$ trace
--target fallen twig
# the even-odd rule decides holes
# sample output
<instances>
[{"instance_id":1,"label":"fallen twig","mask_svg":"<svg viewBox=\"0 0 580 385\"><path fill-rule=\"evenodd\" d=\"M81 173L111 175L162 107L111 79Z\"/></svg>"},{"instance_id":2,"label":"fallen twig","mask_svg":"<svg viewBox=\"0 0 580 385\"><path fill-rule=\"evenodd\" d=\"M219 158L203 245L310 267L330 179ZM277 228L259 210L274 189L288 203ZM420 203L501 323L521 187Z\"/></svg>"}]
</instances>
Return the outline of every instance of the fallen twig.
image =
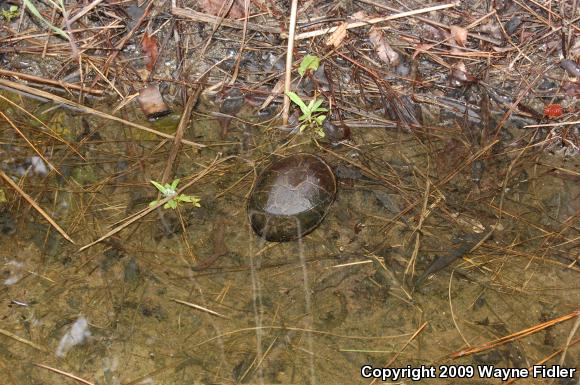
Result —
<instances>
[{"instance_id":1,"label":"fallen twig","mask_svg":"<svg viewBox=\"0 0 580 385\"><path fill-rule=\"evenodd\" d=\"M452 353L449 357L456 358L462 357L497 347L509 342L534 334L540 331L557 324L574 318L580 316L580 310L578 310L563 316L558 317L540 324L535 325L531 327L498 339L486 343L478 346Z\"/></svg>"},{"instance_id":2,"label":"fallen twig","mask_svg":"<svg viewBox=\"0 0 580 385\"><path fill-rule=\"evenodd\" d=\"M285 75L284 92L285 90L283 109L283 124L286 125L288 124L290 106L291 102L287 94L290 90L291 82L291 76L293 57L293 52L294 46L296 25L297 9L297 0L292 0L291 6L291 10L289 26L289 32L287 50L286 56Z\"/></svg>"},{"instance_id":3,"label":"fallen twig","mask_svg":"<svg viewBox=\"0 0 580 385\"><path fill-rule=\"evenodd\" d=\"M348 22L346 29L351 29L371 25L390 20L392 20L424 13L445 9L458 6L459 2L445 4L409 11L400 13L393 15L382 17L373 18L365 21ZM295 41L332 33L340 27L336 26L334 27L321 29L302 33L295 36ZM288 37L284 34L281 34L282 37Z\"/></svg>"},{"instance_id":4,"label":"fallen twig","mask_svg":"<svg viewBox=\"0 0 580 385\"><path fill-rule=\"evenodd\" d=\"M171 11L172 15L179 17L185 18L199 22L202 22L210 24L216 24L220 23L227 27L238 29L244 29L244 22L223 18L216 16L210 15L192 10L177 7L173 1ZM269 33L280 34L281 32L280 28L272 27L260 24L247 22L247 29L260 32L265 32Z\"/></svg>"},{"instance_id":5,"label":"fallen twig","mask_svg":"<svg viewBox=\"0 0 580 385\"><path fill-rule=\"evenodd\" d=\"M44 352L48 352L48 350L40 345L36 344L31 341L21 337L13 333L3 329L0 329L0 334L4 335L24 344L25 344L33 348Z\"/></svg>"},{"instance_id":6,"label":"fallen twig","mask_svg":"<svg viewBox=\"0 0 580 385\"><path fill-rule=\"evenodd\" d=\"M97 89L69 83L40 77L24 73L0 69L0 75L7 76L15 77L20 79L24 79L30 81L43 84L48 84L53 86L60 87L67 90L72 89L95 95L103 95L104 91Z\"/></svg>"},{"instance_id":7,"label":"fallen twig","mask_svg":"<svg viewBox=\"0 0 580 385\"><path fill-rule=\"evenodd\" d=\"M71 243L75 244L72 238L51 218L37 203L16 184L12 179L1 170L0 171L0 177L3 179L15 190L41 215L66 239Z\"/></svg>"},{"instance_id":8,"label":"fallen twig","mask_svg":"<svg viewBox=\"0 0 580 385\"><path fill-rule=\"evenodd\" d=\"M34 363L35 366L46 369L59 374L63 375L76 381L82 383L86 385L94 385L93 383L86 380L70 373L45 365L36 363Z\"/></svg>"},{"instance_id":9,"label":"fallen twig","mask_svg":"<svg viewBox=\"0 0 580 385\"><path fill-rule=\"evenodd\" d=\"M580 342L580 338L576 338L575 340L568 343L563 347L559 349L558 349L546 357L541 360L536 362L534 365L530 366L527 368L529 372L532 372L533 368L533 366L540 365L541 365L547 362L551 359L564 352L570 347L573 346L579 342ZM517 381L522 378L518 377L517 377L508 380L502 383L501 385L508 385Z\"/></svg>"},{"instance_id":10,"label":"fallen twig","mask_svg":"<svg viewBox=\"0 0 580 385\"><path fill-rule=\"evenodd\" d=\"M181 143L183 140L183 134L186 127L190 120L193 109L194 108L203 89L203 83L209 72L205 72L197 81L198 87L190 96L187 101L175 134L175 136L167 162L161 180L161 184L168 182L171 177L172 172L175 166L175 162L178 153L181 147Z\"/></svg>"},{"instance_id":11,"label":"fallen twig","mask_svg":"<svg viewBox=\"0 0 580 385\"><path fill-rule=\"evenodd\" d=\"M58 169L46 158L45 157L24 134L4 113L0 111L0 115L3 119L7 121L10 126L18 133L33 150L37 155L61 176L62 176L62 173L58 171Z\"/></svg>"},{"instance_id":12,"label":"fallen twig","mask_svg":"<svg viewBox=\"0 0 580 385\"><path fill-rule=\"evenodd\" d=\"M205 307L188 302L173 298L171 298L171 300L177 303L196 309L200 310L212 315L227 319L231 319L230 318L215 311L209 309Z\"/></svg>"},{"instance_id":13,"label":"fallen twig","mask_svg":"<svg viewBox=\"0 0 580 385\"><path fill-rule=\"evenodd\" d=\"M61 103L65 105L70 106L82 112L92 114L102 118L118 122L131 127L154 134L158 136L171 139L176 138L172 135L166 134L162 132L116 117L89 107L84 106L80 104L45 91L40 90L18 83L2 79L0 79L0 85L2 85L37 96L51 100L57 103ZM205 145L183 139L181 143L201 148L206 147Z\"/></svg>"}]
</instances>

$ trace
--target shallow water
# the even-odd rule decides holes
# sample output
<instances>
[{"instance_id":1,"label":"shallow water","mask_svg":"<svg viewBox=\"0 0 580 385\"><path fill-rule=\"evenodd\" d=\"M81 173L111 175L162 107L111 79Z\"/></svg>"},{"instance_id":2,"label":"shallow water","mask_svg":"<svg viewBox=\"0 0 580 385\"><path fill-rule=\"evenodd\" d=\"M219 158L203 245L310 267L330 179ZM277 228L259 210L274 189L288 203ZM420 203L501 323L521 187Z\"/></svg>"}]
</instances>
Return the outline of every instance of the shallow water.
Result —
<instances>
[{"instance_id":1,"label":"shallow water","mask_svg":"<svg viewBox=\"0 0 580 385\"><path fill-rule=\"evenodd\" d=\"M219 140L220 124L204 113L196 112L185 139L207 143L222 142L203 150L183 146L175 172L182 185L208 170L186 193L201 197L200 209L183 204L178 210L156 210L83 252L78 250L124 222L158 196L149 181L161 179L170 147L155 138L104 120L73 116L55 109L44 122L72 146L53 140L45 147L60 174L38 172L29 160L35 153L15 139L10 127L2 121L2 168L75 240L75 246L65 240L6 184L1 187L8 200L0 205L2 262L0 370L6 384L63 384L64 377L38 365L54 367L98 384L313 383L370 383L359 375L361 366L392 367L451 364L492 364L503 367L528 367L564 347L573 327L574 319L490 350L453 360L451 354L577 311L580 298L578 279L578 158L564 158L540 149L526 152L504 143L483 157L484 170L474 177L473 152L454 137L464 134L452 128L419 135L378 128L355 128L351 144L334 147L313 142L307 135L286 135L273 128L234 122L225 141ZM339 178L339 194L320 227L300 241L268 244L254 235L249 225L244 205L256 174L275 157L301 151L316 153L351 176ZM445 255L485 235L494 225L496 230L485 241L414 288L413 283L437 256ZM38 139L45 134L16 110L10 115ZM570 346L562 364L571 368L578 364L579 347ZM62 342L66 335L74 342L63 351ZM509 126L507 131L520 138L523 132ZM449 382L438 379L424 382L437 384ZM21 98L29 108L39 105ZM526 378L518 383L538 383Z\"/></svg>"}]
</instances>

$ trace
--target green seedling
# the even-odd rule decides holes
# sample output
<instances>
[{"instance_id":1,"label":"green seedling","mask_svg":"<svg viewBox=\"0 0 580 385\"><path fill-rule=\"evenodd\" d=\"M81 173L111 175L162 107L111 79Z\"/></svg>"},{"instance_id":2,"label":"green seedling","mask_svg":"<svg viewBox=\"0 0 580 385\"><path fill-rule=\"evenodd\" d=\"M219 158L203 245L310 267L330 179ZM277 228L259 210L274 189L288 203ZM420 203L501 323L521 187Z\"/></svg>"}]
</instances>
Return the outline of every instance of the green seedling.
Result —
<instances>
[{"instance_id":1,"label":"green seedling","mask_svg":"<svg viewBox=\"0 0 580 385\"><path fill-rule=\"evenodd\" d=\"M322 125L327 116L324 112L328 112L328 109L321 107L321 106L325 99L312 99L307 106L302 99L295 93L290 91L285 94L300 108L302 114L299 118L299 122L303 122L300 127L300 132L303 132L305 129L310 128L314 130L320 137L324 137L325 135Z\"/></svg>"},{"instance_id":2,"label":"green seedling","mask_svg":"<svg viewBox=\"0 0 580 385\"><path fill-rule=\"evenodd\" d=\"M200 207L200 198L196 196L183 194L177 195L177 186L179 183L180 179L175 179L171 184L165 183L167 184L163 185L155 181L151 180L151 183L157 188L164 198L172 197L163 207L166 209L170 208L175 210L179 204L183 202L186 203L192 203L196 207ZM150 207L157 205L159 202L159 200L155 200L149 203Z\"/></svg>"},{"instance_id":3,"label":"green seedling","mask_svg":"<svg viewBox=\"0 0 580 385\"><path fill-rule=\"evenodd\" d=\"M11 5L7 10L5 9L2 10L2 16L6 21L11 22L13 18L19 16L19 11L18 6L14 5Z\"/></svg>"}]
</instances>

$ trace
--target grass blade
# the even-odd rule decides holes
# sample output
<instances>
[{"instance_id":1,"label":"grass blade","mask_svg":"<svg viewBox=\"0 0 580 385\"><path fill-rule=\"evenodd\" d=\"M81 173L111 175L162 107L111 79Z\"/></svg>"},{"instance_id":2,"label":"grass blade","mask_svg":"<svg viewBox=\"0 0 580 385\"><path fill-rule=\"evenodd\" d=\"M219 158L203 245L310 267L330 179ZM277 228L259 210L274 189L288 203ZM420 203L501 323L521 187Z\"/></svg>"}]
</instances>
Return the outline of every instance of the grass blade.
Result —
<instances>
[{"instance_id":1,"label":"grass blade","mask_svg":"<svg viewBox=\"0 0 580 385\"><path fill-rule=\"evenodd\" d=\"M28 9L34 16L43 22L52 30L57 34L64 38L68 41L70 41L70 36L69 38L68 34L61 29L53 25L49 22L42 16L38 10L30 0L23 0L24 4L24 10Z\"/></svg>"}]
</instances>

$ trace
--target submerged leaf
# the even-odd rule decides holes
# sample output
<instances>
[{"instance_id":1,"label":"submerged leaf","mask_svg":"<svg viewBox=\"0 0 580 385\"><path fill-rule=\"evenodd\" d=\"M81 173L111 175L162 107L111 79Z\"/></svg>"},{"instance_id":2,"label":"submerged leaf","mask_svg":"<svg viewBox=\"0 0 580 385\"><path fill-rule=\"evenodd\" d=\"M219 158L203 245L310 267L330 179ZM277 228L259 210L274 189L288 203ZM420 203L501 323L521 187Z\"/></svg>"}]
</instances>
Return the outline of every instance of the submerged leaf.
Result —
<instances>
[{"instance_id":1,"label":"submerged leaf","mask_svg":"<svg viewBox=\"0 0 580 385\"><path fill-rule=\"evenodd\" d=\"M194 207L201 207L200 203L200 198L196 196L181 194L183 195L178 196L177 199L180 202L192 203Z\"/></svg>"},{"instance_id":2,"label":"submerged leaf","mask_svg":"<svg viewBox=\"0 0 580 385\"><path fill-rule=\"evenodd\" d=\"M201 0L199 3L201 8L207 13L218 16L223 16L229 18L238 19L244 17L244 1L240 0L235 0L231 2L227 0Z\"/></svg>"},{"instance_id":3,"label":"submerged leaf","mask_svg":"<svg viewBox=\"0 0 580 385\"><path fill-rule=\"evenodd\" d=\"M324 131L322 127L323 126L318 126L316 127L315 128L315 132L322 138L324 138L326 136Z\"/></svg>"},{"instance_id":4,"label":"submerged leaf","mask_svg":"<svg viewBox=\"0 0 580 385\"><path fill-rule=\"evenodd\" d=\"M164 193L166 190L166 188L162 185L159 183L155 181L151 180L150 182L162 193Z\"/></svg>"},{"instance_id":5,"label":"submerged leaf","mask_svg":"<svg viewBox=\"0 0 580 385\"><path fill-rule=\"evenodd\" d=\"M346 36L348 23L344 22L337 27L337 28L326 41L326 45L329 46L331 45L335 47L335 48L339 47L342 42Z\"/></svg>"},{"instance_id":6,"label":"submerged leaf","mask_svg":"<svg viewBox=\"0 0 580 385\"><path fill-rule=\"evenodd\" d=\"M165 203L164 208L167 209L169 208L176 209L179 203L182 202L192 203L196 207L201 207L200 203L200 198L196 196L181 194L177 196L176 193L176 189L181 179L177 178L172 181L172 184L167 183L163 185L155 181L151 180L151 183L161 192L164 197L172 197L169 201ZM154 200L149 205L151 208L159 203L159 200Z\"/></svg>"}]
</instances>

